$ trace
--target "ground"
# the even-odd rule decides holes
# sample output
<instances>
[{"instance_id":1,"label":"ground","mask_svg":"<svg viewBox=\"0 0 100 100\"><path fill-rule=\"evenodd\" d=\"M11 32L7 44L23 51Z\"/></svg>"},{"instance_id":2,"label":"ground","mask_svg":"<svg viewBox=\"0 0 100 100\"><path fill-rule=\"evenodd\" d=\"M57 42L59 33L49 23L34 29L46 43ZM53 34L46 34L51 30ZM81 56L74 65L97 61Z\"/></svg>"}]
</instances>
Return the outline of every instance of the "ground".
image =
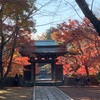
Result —
<instances>
[{"instance_id":1,"label":"ground","mask_svg":"<svg viewBox=\"0 0 100 100\"><path fill-rule=\"evenodd\" d=\"M4 90L0 90L0 100L32 100L33 88L34 87L5 87L5 89Z\"/></svg>"},{"instance_id":2,"label":"ground","mask_svg":"<svg viewBox=\"0 0 100 100\"><path fill-rule=\"evenodd\" d=\"M94 86L86 87L82 87L68 86L62 86L58 87L58 88L68 95L75 100L100 100L100 86Z\"/></svg>"},{"instance_id":3,"label":"ground","mask_svg":"<svg viewBox=\"0 0 100 100\"><path fill-rule=\"evenodd\" d=\"M96 86L84 87L67 86L59 86L58 88L68 95L75 100L100 100L100 86ZM3 90L0 90L0 100L32 100L33 92L33 87L7 87Z\"/></svg>"}]
</instances>

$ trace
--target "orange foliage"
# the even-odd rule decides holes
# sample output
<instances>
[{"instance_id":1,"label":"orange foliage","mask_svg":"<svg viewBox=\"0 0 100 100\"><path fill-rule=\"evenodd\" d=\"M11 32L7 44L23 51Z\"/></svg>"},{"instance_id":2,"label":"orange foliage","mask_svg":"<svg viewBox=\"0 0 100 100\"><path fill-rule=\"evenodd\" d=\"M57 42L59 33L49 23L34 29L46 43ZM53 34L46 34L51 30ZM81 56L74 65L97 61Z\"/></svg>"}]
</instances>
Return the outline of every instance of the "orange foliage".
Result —
<instances>
[{"instance_id":1,"label":"orange foliage","mask_svg":"<svg viewBox=\"0 0 100 100\"><path fill-rule=\"evenodd\" d=\"M31 64L29 62L29 58L27 57L23 57L19 54L18 49L15 49L15 52L13 56L11 68L9 74L11 76L15 75L16 74L23 74L23 70L25 70L24 66ZM6 62L6 63L3 64L4 68L4 74L6 72L9 61L9 58Z\"/></svg>"},{"instance_id":2,"label":"orange foliage","mask_svg":"<svg viewBox=\"0 0 100 100\"><path fill-rule=\"evenodd\" d=\"M55 31L52 33L51 38L55 40L63 45L65 45L67 52L69 52L69 54L62 58L63 57L58 58L60 62L61 63L63 64L64 74L75 74L73 73L82 74L95 74L99 72L97 71L100 71L100 41L100 37L98 37L97 33L93 27L93 26L88 19L84 18L82 23L75 20L74 21L70 20L68 20L68 25L66 22L59 24ZM72 52L77 55L74 55L70 52ZM86 71L87 69L88 71L88 72ZM95 60L96 59L98 60Z\"/></svg>"}]
</instances>

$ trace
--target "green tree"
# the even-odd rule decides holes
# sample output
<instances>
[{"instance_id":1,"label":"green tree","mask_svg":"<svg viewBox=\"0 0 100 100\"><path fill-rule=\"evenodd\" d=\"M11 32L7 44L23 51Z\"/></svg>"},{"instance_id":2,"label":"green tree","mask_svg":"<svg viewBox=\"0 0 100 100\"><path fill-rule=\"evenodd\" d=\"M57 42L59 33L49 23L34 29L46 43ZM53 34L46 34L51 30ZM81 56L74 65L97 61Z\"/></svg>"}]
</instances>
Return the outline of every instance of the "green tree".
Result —
<instances>
[{"instance_id":1,"label":"green tree","mask_svg":"<svg viewBox=\"0 0 100 100\"><path fill-rule=\"evenodd\" d=\"M51 27L51 28L46 30L46 32L45 36L47 40L51 40L51 35L53 32L53 27Z\"/></svg>"}]
</instances>

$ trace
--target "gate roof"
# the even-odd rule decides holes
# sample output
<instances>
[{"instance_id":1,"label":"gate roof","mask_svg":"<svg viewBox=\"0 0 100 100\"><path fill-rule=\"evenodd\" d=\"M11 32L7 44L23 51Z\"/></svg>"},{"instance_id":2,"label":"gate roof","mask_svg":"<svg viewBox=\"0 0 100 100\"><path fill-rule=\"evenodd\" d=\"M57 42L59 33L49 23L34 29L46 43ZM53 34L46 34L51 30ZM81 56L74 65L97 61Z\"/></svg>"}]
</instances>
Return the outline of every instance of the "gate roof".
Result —
<instances>
[{"instance_id":1,"label":"gate roof","mask_svg":"<svg viewBox=\"0 0 100 100\"><path fill-rule=\"evenodd\" d=\"M36 49L32 52L35 54L44 53L45 54L49 54L47 53L51 54L55 54L53 53L58 54L56 53L62 54L66 53L66 49L62 47L60 47L62 46L58 44L53 40L36 40L35 43Z\"/></svg>"}]
</instances>

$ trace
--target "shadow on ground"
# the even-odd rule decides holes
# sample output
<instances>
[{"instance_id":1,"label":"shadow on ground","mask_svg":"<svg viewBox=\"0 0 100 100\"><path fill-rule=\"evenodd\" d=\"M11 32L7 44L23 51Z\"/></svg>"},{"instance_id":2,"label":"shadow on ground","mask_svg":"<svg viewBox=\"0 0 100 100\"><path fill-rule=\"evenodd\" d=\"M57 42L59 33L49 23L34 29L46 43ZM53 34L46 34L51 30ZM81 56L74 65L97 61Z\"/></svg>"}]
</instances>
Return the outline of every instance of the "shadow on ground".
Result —
<instances>
[{"instance_id":1,"label":"shadow on ground","mask_svg":"<svg viewBox=\"0 0 100 100\"><path fill-rule=\"evenodd\" d=\"M32 100L32 96L33 88L31 87L8 87L3 90L0 90L0 100Z\"/></svg>"}]
</instances>

